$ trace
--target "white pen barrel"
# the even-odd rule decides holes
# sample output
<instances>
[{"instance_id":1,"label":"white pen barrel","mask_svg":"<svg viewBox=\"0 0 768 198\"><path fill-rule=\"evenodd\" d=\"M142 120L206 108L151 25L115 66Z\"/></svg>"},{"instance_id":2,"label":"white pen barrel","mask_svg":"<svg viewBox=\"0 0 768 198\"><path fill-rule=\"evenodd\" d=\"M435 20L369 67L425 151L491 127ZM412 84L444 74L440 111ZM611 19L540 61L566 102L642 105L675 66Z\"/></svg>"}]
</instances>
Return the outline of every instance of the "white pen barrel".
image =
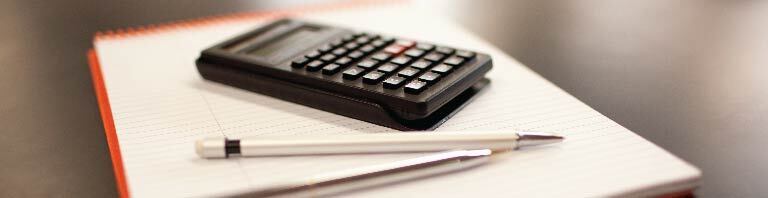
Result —
<instances>
[{"instance_id":1,"label":"white pen barrel","mask_svg":"<svg viewBox=\"0 0 768 198\"><path fill-rule=\"evenodd\" d=\"M239 143L241 156L268 156L291 155L359 153L417 152L440 151L454 149L488 149L495 150L516 148L517 133L477 133L455 132L440 132L439 136L434 133L398 133L384 134L346 135L340 136L336 135L304 137L259 137L240 139Z\"/></svg>"}]
</instances>

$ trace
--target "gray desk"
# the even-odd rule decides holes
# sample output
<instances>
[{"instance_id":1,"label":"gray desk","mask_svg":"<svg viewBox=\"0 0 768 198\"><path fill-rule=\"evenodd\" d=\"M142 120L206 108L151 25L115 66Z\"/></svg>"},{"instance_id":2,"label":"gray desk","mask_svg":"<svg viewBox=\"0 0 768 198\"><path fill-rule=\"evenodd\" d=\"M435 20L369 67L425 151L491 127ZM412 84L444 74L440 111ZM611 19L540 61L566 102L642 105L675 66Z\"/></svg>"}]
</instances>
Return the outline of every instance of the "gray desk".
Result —
<instances>
[{"instance_id":1,"label":"gray desk","mask_svg":"<svg viewBox=\"0 0 768 198\"><path fill-rule=\"evenodd\" d=\"M696 194L703 197L753 197L767 195L768 155L763 153L768 135L768 66L768 1L588 1L489 1L476 4L465 1L439 3L438 8L586 103L637 133L701 168L706 176ZM229 1L117 1L74 0L69 2L49 1L3 1L0 6L0 114L1 145L0 154L0 197L62 196L69 197L108 197L116 195L112 170L85 56L93 31L240 11L283 7L285 3Z\"/></svg>"}]
</instances>

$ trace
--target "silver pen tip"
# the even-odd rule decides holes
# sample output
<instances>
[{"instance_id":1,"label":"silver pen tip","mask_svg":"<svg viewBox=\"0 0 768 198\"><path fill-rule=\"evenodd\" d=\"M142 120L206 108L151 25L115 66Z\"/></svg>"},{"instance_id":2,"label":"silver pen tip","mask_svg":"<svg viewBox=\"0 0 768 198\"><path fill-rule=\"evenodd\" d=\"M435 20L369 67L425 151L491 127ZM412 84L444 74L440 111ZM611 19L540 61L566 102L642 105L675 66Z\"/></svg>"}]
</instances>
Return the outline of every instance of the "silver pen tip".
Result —
<instances>
[{"instance_id":1,"label":"silver pen tip","mask_svg":"<svg viewBox=\"0 0 768 198\"><path fill-rule=\"evenodd\" d=\"M517 143L517 147L522 147L539 145L556 143L564 141L564 137L550 133L542 132L517 132L518 138Z\"/></svg>"}]
</instances>

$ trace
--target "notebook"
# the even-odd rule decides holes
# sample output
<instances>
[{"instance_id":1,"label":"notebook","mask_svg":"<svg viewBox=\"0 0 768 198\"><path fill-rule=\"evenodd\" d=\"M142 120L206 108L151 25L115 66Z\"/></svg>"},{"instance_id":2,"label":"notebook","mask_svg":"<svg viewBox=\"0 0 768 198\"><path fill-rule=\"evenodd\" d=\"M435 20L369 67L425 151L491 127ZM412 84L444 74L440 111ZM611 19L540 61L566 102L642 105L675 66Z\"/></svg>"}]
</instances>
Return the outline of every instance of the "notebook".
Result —
<instances>
[{"instance_id":1,"label":"notebook","mask_svg":"<svg viewBox=\"0 0 768 198\"><path fill-rule=\"evenodd\" d=\"M395 161L425 155L425 153L290 157L237 158L222 160L201 160L194 152L193 141L205 137L252 137L277 135L395 133L395 130L204 80L197 73L194 62L202 49L283 16L291 16L305 20L461 47L490 54L493 58L494 68L487 76L493 82L474 101L435 131L524 130L555 132L566 137L564 143L502 154L490 164L471 170L339 195L349 197L418 197L429 196L452 197L544 197L651 196L692 189L701 175L699 170L618 124L578 100L493 46L420 3L402 2L343 2L266 12L224 16L100 33L94 39L94 48L89 54L91 69L112 156L119 190L122 197L196 197L233 195L315 174Z\"/></svg>"}]
</instances>

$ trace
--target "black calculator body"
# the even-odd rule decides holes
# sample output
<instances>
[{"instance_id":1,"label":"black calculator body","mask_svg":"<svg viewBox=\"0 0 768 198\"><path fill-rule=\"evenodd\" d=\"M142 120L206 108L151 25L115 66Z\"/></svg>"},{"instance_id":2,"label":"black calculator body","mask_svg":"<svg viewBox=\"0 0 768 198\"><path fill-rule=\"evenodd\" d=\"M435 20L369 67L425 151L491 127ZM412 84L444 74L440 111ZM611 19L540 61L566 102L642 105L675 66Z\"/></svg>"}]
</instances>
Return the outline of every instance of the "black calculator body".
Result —
<instances>
[{"instance_id":1,"label":"black calculator body","mask_svg":"<svg viewBox=\"0 0 768 198\"><path fill-rule=\"evenodd\" d=\"M203 51L196 62L199 71L203 78L319 109L400 130L431 130L443 123L475 97L489 82L484 76L492 67L492 61L488 55L458 48L342 28L288 19L282 19L218 44Z\"/></svg>"}]
</instances>

